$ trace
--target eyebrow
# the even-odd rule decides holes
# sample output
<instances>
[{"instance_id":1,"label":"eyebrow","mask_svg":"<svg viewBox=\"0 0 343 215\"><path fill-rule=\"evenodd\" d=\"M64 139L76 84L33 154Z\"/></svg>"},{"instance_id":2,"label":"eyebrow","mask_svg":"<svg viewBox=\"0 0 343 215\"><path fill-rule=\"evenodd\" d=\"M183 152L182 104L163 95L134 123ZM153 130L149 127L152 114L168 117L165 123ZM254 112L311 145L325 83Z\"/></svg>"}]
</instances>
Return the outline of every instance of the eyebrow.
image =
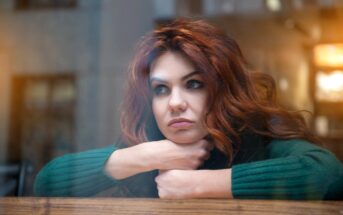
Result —
<instances>
[{"instance_id":1,"label":"eyebrow","mask_svg":"<svg viewBox=\"0 0 343 215\"><path fill-rule=\"evenodd\" d=\"M181 80L183 81L193 76L202 73L199 71L194 71L182 77ZM150 79L150 84L152 81L156 81L165 83L168 82L164 80L157 77L153 77L151 78Z\"/></svg>"}]
</instances>

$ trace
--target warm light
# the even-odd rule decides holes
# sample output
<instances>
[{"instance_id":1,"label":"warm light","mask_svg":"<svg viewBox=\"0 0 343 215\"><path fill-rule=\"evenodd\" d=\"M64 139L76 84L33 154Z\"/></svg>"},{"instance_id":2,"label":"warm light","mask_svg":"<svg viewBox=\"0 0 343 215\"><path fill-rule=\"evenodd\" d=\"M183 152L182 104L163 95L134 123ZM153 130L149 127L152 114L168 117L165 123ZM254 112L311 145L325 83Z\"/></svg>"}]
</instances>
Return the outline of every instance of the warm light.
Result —
<instances>
[{"instance_id":1,"label":"warm light","mask_svg":"<svg viewBox=\"0 0 343 215\"><path fill-rule=\"evenodd\" d=\"M318 100L333 101L343 101L343 71L337 71L339 70L332 72L329 74L327 74L323 72L318 72L316 77L317 87L316 96Z\"/></svg>"},{"instance_id":2,"label":"warm light","mask_svg":"<svg viewBox=\"0 0 343 215\"><path fill-rule=\"evenodd\" d=\"M343 67L343 44L323 44L321 45L317 45L314 49L314 53L315 63L317 66L334 67Z\"/></svg>"},{"instance_id":3,"label":"warm light","mask_svg":"<svg viewBox=\"0 0 343 215\"><path fill-rule=\"evenodd\" d=\"M288 81L286 78L281 78L279 81L279 86L281 91L287 91L289 86Z\"/></svg>"},{"instance_id":4,"label":"warm light","mask_svg":"<svg viewBox=\"0 0 343 215\"><path fill-rule=\"evenodd\" d=\"M269 10L274 11L280 11L281 9L281 4L280 0L266 0L266 5Z\"/></svg>"},{"instance_id":5,"label":"warm light","mask_svg":"<svg viewBox=\"0 0 343 215\"><path fill-rule=\"evenodd\" d=\"M323 136L327 136L327 135L329 132L329 125L328 118L324 116L319 116L315 118L315 129L318 135Z\"/></svg>"}]
</instances>

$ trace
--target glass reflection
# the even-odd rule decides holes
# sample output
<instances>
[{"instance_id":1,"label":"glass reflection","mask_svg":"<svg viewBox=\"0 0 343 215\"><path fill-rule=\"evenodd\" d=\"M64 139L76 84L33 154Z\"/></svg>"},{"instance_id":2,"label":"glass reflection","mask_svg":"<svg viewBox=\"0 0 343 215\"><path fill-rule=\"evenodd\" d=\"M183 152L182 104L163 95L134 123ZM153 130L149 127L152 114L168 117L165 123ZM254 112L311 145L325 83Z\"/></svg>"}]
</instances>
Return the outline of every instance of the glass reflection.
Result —
<instances>
[{"instance_id":1,"label":"glass reflection","mask_svg":"<svg viewBox=\"0 0 343 215\"><path fill-rule=\"evenodd\" d=\"M316 94L317 99L321 101L327 101L334 102L343 101L343 71L338 71L338 70L328 74L321 71L317 73L316 80L317 89Z\"/></svg>"}]
</instances>

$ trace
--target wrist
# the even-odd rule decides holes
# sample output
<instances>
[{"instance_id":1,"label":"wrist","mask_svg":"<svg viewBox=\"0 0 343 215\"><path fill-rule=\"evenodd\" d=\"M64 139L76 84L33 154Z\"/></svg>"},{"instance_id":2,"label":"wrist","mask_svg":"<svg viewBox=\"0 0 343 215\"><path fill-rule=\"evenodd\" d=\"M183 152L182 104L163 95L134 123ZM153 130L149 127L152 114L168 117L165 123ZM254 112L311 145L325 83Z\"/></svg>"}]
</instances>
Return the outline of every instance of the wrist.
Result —
<instances>
[{"instance_id":1,"label":"wrist","mask_svg":"<svg viewBox=\"0 0 343 215\"><path fill-rule=\"evenodd\" d=\"M218 170L197 170L193 171L197 174L192 177L196 180L195 182L196 186L194 188L194 193L196 198L233 198L232 196L231 185L231 169L222 169Z\"/></svg>"},{"instance_id":2,"label":"wrist","mask_svg":"<svg viewBox=\"0 0 343 215\"><path fill-rule=\"evenodd\" d=\"M145 151L147 147L144 147L143 144L139 144L139 145L117 150L112 153L106 163L104 168L105 172L113 178L117 180L123 179L131 176L136 174L152 170L152 168L149 162L146 162L150 159L147 159L149 155Z\"/></svg>"},{"instance_id":3,"label":"wrist","mask_svg":"<svg viewBox=\"0 0 343 215\"><path fill-rule=\"evenodd\" d=\"M144 168L148 169L146 170L149 171L159 169L163 169L163 163L165 163L161 160L163 157L159 151L159 147L154 144L154 143L158 144L158 141L152 141L150 142L145 142L140 144L139 146L139 150L140 150L142 155L142 159L144 163Z\"/></svg>"},{"instance_id":4,"label":"wrist","mask_svg":"<svg viewBox=\"0 0 343 215\"><path fill-rule=\"evenodd\" d=\"M143 172L155 170L159 168L157 168L155 152L156 151L152 145L151 146L152 142L145 142L135 146L135 152L131 155L129 156L136 156L141 161L140 164L139 163L141 169L145 171Z\"/></svg>"}]
</instances>

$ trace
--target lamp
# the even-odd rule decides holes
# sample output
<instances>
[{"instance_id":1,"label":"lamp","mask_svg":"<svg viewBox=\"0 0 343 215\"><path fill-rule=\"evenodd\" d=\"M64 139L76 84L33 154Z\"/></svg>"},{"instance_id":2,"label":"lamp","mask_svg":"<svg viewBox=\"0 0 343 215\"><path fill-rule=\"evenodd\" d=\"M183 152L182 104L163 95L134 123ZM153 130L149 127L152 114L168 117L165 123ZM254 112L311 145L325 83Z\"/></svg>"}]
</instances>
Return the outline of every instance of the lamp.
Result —
<instances>
[{"instance_id":1,"label":"lamp","mask_svg":"<svg viewBox=\"0 0 343 215\"><path fill-rule=\"evenodd\" d=\"M326 73L322 71L317 72L316 77L316 99L321 101L325 101L336 102L343 101L343 71L341 70L336 70L329 73Z\"/></svg>"},{"instance_id":2,"label":"lamp","mask_svg":"<svg viewBox=\"0 0 343 215\"><path fill-rule=\"evenodd\" d=\"M316 79L315 77L316 85L316 91L315 96L318 101L335 102L343 102L343 43L334 43L332 44L319 44L314 47L314 63L318 69L316 73Z\"/></svg>"},{"instance_id":3,"label":"lamp","mask_svg":"<svg viewBox=\"0 0 343 215\"><path fill-rule=\"evenodd\" d=\"M316 45L314 49L314 58L316 66L321 67L343 67L343 43L337 43L335 44L324 44Z\"/></svg>"}]
</instances>

